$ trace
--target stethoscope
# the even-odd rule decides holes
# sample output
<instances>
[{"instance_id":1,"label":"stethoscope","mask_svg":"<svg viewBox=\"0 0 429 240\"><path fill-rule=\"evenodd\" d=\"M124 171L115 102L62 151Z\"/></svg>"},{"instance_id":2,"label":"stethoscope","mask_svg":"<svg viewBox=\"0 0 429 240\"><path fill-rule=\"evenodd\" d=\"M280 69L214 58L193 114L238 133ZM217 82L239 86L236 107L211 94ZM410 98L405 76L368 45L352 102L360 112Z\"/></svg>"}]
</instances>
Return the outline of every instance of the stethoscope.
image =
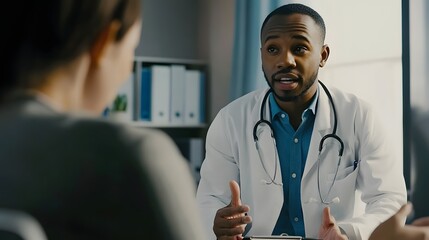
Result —
<instances>
[{"instance_id":1,"label":"stethoscope","mask_svg":"<svg viewBox=\"0 0 429 240\"><path fill-rule=\"evenodd\" d=\"M340 201L337 197L329 201L322 197L320 186L320 156L323 149L323 145L326 139L330 138L334 139L340 143L339 154L339 158L338 162L332 183L330 186L326 197L328 197L336 180L336 179L344 149L344 144L341 138L336 134L337 128L337 115L335 106L331 95L327 87L320 81L319 82L321 85L328 97L332 107L334 116L334 125L332 133L326 135L321 138L319 145L319 150L317 162L317 181L319 196L322 203L327 204L333 203L337 203ZM263 180L263 184L264 183L268 185L274 184L275 185L282 186L283 184L279 182L276 182L277 173L278 165L278 154L275 155L275 164L273 177L269 174L262 157L259 148L259 140L257 134L258 127L264 124L270 128L272 141L273 141L273 146L275 153L277 150L274 132L272 125L269 121L264 119L264 110L268 97L272 91L270 88L264 95L260 111L260 118L255 125L253 129L253 136L258 154L260 160L263 168L270 180L269 181Z\"/></svg>"}]
</instances>

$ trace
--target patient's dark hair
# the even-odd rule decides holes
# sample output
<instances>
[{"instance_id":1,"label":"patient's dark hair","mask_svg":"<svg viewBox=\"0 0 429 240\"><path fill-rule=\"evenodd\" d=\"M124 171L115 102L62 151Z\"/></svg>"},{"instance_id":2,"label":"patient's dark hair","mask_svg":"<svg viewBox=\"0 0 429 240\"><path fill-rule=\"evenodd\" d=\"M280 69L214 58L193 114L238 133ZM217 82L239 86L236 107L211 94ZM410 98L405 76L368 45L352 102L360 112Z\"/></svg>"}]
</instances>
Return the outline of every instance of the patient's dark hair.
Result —
<instances>
[{"instance_id":1,"label":"patient's dark hair","mask_svg":"<svg viewBox=\"0 0 429 240\"><path fill-rule=\"evenodd\" d=\"M274 16L279 15L284 15L301 14L309 16L313 19L320 28L322 33L322 41L324 41L326 33L326 29L324 21L322 17L316 11L309 7L302 4L298 4L294 3L295 4L290 4L284 5L276 9L269 14L265 19L262 25L261 30L261 35L264 28L269 19Z\"/></svg>"},{"instance_id":2,"label":"patient's dark hair","mask_svg":"<svg viewBox=\"0 0 429 240\"><path fill-rule=\"evenodd\" d=\"M5 42L0 46L2 57L6 64L2 64L0 87L0 98L6 93L16 88L33 86L41 83L43 75L56 67L70 62L83 53L89 50L98 36L112 21L116 20L121 24L117 37L117 41L121 40L128 30L140 18L140 0L44 0L40 1L30 0L10 1L10 5L1 14L5 21L1 21L2 29L8 35L2 37Z\"/></svg>"}]
</instances>

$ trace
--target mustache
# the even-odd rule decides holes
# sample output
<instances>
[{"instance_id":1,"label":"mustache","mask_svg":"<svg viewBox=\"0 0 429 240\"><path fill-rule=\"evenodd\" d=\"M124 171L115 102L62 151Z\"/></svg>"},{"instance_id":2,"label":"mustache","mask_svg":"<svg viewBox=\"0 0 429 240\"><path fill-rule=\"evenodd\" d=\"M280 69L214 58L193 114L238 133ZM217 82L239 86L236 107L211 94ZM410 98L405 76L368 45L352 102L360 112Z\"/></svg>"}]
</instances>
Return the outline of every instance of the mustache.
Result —
<instances>
[{"instance_id":1,"label":"mustache","mask_svg":"<svg viewBox=\"0 0 429 240\"><path fill-rule=\"evenodd\" d=\"M271 75L271 78L274 82L275 80L277 75L282 74L287 74L292 72L293 71L289 68L284 68L280 70ZM299 79L302 79L301 76L298 75Z\"/></svg>"}]
</instances>

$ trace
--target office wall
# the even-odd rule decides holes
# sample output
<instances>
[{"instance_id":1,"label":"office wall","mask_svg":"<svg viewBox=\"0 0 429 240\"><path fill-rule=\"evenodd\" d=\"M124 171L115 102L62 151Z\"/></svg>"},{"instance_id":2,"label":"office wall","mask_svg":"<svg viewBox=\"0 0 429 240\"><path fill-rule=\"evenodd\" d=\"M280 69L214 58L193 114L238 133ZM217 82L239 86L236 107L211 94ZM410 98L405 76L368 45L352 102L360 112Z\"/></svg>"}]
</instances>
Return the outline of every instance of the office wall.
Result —
<instances>
[{"instance_id":1,"label":"office wall","mask_svg":"<svg viewBox=\"0 0 429 240\"><path fill-rule=\"evenodd\" d=\"M183 0L179 1L175 0L144 0L142 6L143 21L142 26L142 34L138 48L136 50L136 55L141 56L189 59L199 59L198 46L199 42L198 37L199 9L201 0Z\"/></svg>"},{"instance_id":2,"label":"office wall","mask_svg":"<svg viewBox=\"0 0 429 240\"><path fill-rule=\"evenodd\" d=\"M210 98L211 104L210 108L211 114L211 120L215 117L217 113L221 108L229 103L229 94L232 65L232 59L234 32L235 1L231 0L202 0L200 21L205 24L200 24L200 36L201 46L200 53L203 59L207 59L210 65Z\"/></svg>"},{"instance_id":3,"label":"office wall","mask_svg":"<svg viewBox=\"0 0 429 240\"><path fill-rule=\"evenodd\" d=\"M352 93L370 103L379 119L383 122L383 126L388 136L388 140L393 144L392 150L402 161L403 151L402 86L402 27L401 0L379 0L375 1L369 0L353 1L331 0L324 1L315 1L315 6L324 18L327 26L327 35L325 43L331 46L331 53L326 66L320 70L319 79L344 91Z\"/></svg>"}]
</instances>

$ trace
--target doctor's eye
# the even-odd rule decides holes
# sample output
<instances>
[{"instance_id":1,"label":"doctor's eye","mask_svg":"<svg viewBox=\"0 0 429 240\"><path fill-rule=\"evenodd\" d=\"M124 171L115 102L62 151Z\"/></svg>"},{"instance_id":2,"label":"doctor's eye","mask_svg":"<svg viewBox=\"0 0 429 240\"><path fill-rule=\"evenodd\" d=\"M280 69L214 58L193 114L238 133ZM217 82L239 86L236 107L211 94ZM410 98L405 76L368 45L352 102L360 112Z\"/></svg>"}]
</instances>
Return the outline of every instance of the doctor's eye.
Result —
<instances>
[{"instance_id":1,"label":"doctor's eye","mask_svg":"<svg viewBox=\"0 0 429 240\"><path fill-rule=\"evenodd\" d=\"M271 55L274 55L278 53L279 51L279 49L277 47L273 46L269 46L266 48L267 52Z\"/></svg>"},{"instance_id":2,"label":"doctor's eye","mask_svg":"<svg viewBox=\"0 0 429 240\"><path fill-rule=\"evenodd\" d=\"M297 46L294 48L294 52L297 54L304 54L307 50L308 52L308 48L304 46Z\"/></svg>"}]
</instances>

